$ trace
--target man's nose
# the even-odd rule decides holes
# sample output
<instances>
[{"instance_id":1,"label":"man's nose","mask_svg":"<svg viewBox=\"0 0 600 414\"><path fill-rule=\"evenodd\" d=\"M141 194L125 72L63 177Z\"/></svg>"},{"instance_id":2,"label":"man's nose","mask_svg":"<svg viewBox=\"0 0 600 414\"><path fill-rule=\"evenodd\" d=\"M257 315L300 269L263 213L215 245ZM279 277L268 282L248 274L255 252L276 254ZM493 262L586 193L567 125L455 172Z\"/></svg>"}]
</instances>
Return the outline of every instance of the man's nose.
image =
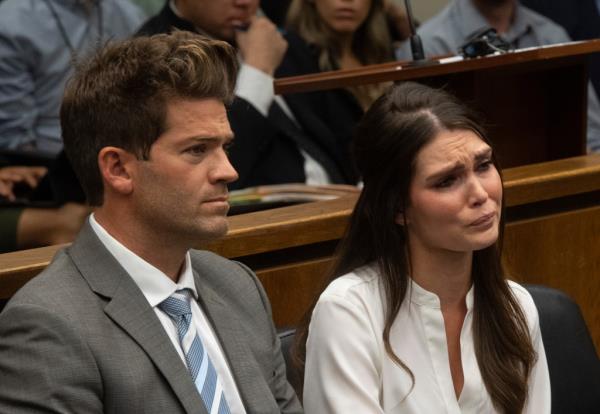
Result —
<instances>
[{"instance_id":1,"label":"man's nose","mask_svg":"<svg viewBox=\"0 0 600 414\"><path fill-rule=\"evenodd\" d=\"M238 173L232 165L229 159L225 150L221 149L219 152L216 164L212 171L212 178L211 176L213 182L221 182L230 183L238 179L239 177Z\"/></svg>"}]
</instances>

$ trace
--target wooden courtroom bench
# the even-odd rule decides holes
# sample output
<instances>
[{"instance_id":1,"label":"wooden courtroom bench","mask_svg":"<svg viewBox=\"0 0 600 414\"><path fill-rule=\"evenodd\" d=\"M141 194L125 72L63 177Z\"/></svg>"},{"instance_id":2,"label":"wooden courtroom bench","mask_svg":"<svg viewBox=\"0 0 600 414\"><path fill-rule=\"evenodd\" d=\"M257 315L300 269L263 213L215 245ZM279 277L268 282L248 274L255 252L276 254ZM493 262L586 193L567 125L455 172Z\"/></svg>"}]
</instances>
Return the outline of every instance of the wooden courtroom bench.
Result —
<instances>
[{"instance_id":1,"label":"wooden courtroom bench","mask_svg":"<svg viewBox=\"0 0 600 414\"><path fill-rule=\"evenodd\" d=\"M524 283L542 284L565 291L579 304L596 346L600 351L600 154L595 154L512 168L504 171L507 228L505 238L503 257L512 278ZM357 195L350 194L334 200L311 203L229 217L230 231L223 239L200 247L209 249L227 257L242 261L255 270L262 282L272 303L274 317L277 327L294 326L323 287L325 275L337 242L342 236ZM43 269L61 245L0 255L0 300L9 298L24 283Z\"/></svg>"}]
</instances>

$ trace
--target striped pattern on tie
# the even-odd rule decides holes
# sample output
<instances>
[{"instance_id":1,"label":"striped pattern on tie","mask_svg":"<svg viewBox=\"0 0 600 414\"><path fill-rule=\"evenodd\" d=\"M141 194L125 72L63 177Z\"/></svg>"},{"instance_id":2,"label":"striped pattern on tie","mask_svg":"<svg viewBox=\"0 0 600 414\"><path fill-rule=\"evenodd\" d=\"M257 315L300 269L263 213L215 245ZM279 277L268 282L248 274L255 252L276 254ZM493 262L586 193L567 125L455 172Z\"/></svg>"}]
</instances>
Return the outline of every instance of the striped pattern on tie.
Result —
<instances>
[{"instance_id":1,"label":"striped pattern on tie","mask_svg":"<svg viewBox=\"0 0 600 414\"><path fill-rule=\"evenodd\" d=\"M209 414L231 414L224 396L221 383L218 378L217 373L200 339L192 322L192 317L190 300L191 294L188 288L176 292L157 306L172 319L178 332L179 341L186 359L188 369Z\"/></svg>"}]
</instances>

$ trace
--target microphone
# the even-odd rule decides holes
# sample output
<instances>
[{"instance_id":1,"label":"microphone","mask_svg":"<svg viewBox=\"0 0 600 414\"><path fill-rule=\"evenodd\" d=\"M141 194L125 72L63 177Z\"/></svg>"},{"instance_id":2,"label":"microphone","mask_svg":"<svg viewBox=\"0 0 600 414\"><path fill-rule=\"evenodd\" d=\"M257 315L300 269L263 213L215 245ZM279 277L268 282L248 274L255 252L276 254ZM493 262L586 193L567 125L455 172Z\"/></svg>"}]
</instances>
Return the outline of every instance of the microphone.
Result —
<instances>
[{"instance_id":1,"label":"microphone","mask_svg":"<svg viewBox=\"0 0 600 414\"><path fill-rule=\"evenodd\" d=\"M425 56L422 43L420 36L416 34L416 32L412 10L410 0L405 0L405 6L406 12L411 34L410 43L413 61L418 62L425 60Z\"/></svg>"}]
</instances>

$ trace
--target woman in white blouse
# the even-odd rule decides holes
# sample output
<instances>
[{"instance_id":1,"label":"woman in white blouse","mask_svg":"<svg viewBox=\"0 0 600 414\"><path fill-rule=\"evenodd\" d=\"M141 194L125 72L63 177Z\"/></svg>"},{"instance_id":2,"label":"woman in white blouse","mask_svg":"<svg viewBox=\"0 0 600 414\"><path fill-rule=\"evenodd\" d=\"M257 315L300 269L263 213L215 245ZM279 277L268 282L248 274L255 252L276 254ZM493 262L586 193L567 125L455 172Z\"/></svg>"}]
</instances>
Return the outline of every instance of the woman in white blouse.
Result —
<instances>
[{"instance_id":1,"label":"woman in white blouse","mask_svg":"<svg viewBox=\"0 0 600 414\"><path fill-rule=\"evenodd\" d=\"M550 412L550 383L536 308L528 292L518 284L505 280L500 261L500 250L503 227L502 181L490 144L473 114L447 93L414 83L405 83L392 87L374 103L359 126L355 140L355 157L364 181L364 187L339 250L332 280L312 310L309 326L300 327L299 333L301 357L305 357L304 406L307 414L452 413L521 413L542 414Z\"/></svg>"}]
</instances>

